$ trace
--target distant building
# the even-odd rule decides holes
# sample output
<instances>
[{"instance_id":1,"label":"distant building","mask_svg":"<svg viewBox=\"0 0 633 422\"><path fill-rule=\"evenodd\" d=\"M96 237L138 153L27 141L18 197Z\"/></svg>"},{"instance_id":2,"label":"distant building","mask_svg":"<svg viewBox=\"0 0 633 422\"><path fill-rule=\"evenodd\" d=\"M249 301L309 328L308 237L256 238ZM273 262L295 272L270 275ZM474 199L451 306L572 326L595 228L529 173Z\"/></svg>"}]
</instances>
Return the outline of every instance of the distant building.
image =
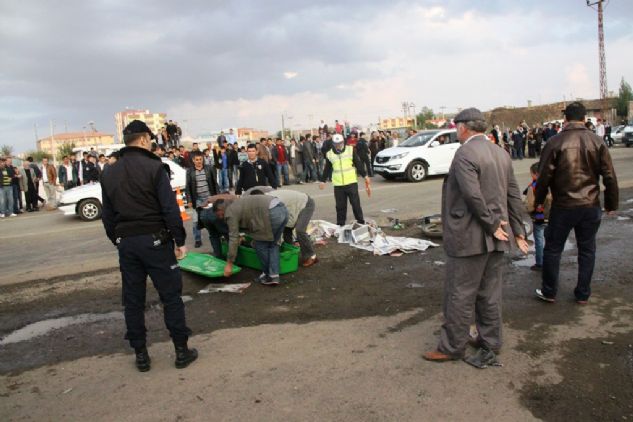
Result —
<instances>
[{"instance_id":1,"label":"distant building","mask_svg":"<svg viewBox=\"0 0 633 422\"><path fill-rule=\"evenodd\" d=\"M380 119L378 126L379 130L387 130L407 128L414 126L414 117L404 117L386 118Z\"/></svg>"},{"instance_id":2,"label":"distant building","mask_svg":"<svg viewBox=\"0 0 633 422\"><path fill-rule=\"evenodd\" d=\"M57 155L59 147L63 145L73 144L77 148L84 148L87 150L98 145L109 145L114 144L114 138L112 134L93 131L88 131L84 132L72 132L55 134L51 136L37 140L37 150L45 152L54 157Z\"/></svg>"},{"instance_id":3,"label":"distant building","mask_svg":"<svg viewBox=\"0 0 633 422\"><path fill-rule=\"evenodd\" d=\"M269 132L264 130L259 130L251 128L237 128L237 134L238 140L251 141L257 141L261 138L266 138L269 136Z\"/></svg>"},{"instance_id":4,"label":"distant building","mask_svg":"<svg viewBox=\"0 0 633 422\"><path fill-rule=\"evenodd\" d=\"M139 120L145 122L152 131L157 135L159 134L166 121L166 113L153 113L148 110L124 110L115 114L116 133L120 143L123 143L122 131L132 120Z\"/></svg>"}]
</instances>

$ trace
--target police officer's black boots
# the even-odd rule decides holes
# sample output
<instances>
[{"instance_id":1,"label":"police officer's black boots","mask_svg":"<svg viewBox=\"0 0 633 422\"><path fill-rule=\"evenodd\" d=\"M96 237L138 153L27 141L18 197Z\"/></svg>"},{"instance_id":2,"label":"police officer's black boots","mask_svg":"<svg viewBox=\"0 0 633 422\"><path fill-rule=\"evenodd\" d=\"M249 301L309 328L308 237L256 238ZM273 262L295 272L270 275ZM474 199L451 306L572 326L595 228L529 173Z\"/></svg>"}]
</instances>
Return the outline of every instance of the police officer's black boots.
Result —
<instances>
[{"instance_id":1,"label":"police officer's black boots","mask_svg":"<svg viewBox=\"0 0 633 422\"><path fill-rule=\"evenodd\" d=\"M150 370L151 366L151 360L147 351L146 347L145 347L135 349L136 357L136 365L137 369L141 372L145 372Z\"/></svg>"},{"instance_id":2,"label":"police officer's black boots","mask_svg":"<svg viewBox=\"0 0 633 422\"><path fill-rule=\"evenodd\" d=\"M181 369L187 367L191 363L196 360L198 356L198 352L195 348L189 349L186 343L182 345L175 345L176 357L175 364L176 368Z\"/></svg>"}]
</instances>

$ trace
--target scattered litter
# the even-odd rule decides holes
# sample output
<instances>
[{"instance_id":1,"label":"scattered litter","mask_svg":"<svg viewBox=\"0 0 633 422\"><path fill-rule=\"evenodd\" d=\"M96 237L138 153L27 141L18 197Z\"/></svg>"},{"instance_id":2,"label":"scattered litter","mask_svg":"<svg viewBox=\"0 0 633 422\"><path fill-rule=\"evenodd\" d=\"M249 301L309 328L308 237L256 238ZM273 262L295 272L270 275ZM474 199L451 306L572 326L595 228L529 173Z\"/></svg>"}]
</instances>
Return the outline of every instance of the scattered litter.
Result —
<instances>
[{"instance_id":1,"label":"scattered litter","mask_svg":"<svg viewBox=\"0 0 633 422\"><path fill-rule=\"evenodd\" d=\"M249 286L250 288L251 283L222 284L211 283L207 287L203 289L198 292L200 294L204 294L221 292L232 293L243 293Z\"/></svg>"},{"instance_id":2,"label":"scattered litter","mask_svg":"<svg viewBox=\"0 0 633 422\"><path fill-rule=\"evenodd\" d=\"M72 389L74 388L69 388L65 390L61 393L63 394L66 394L74 390Z\"/></svg>"},{"instance_id":3,"label":"scattered litter","mask_svg":"<svg viewBox=\"0 0 633 422\"><path fill-rule=\"evenodd\" d=\"M601 343L604 345L611 345L615 344L614 342L610 341L603 340Z\"/></svg>"},{"instance_id":4,"label":"scattered litter","mask_svg":"<svg viewBox=\"0 0 633 422\"><path fill-rule=\"evenodd\" d=\"M403 253L399 251L394 251L389 254L390 256L399 257L403 255Z\"/></svg>"},{"instance_id":5,"label":"scattered litter","mask_svg":"<svg viewBox=\"0 0 633 422\"><path fill-rule=\"evenodd\" d=\"M436 265L440 265L439 266L445 265L445 262L441 261L434 261L435 266Z\"/></svg>"},{"instance_id":6,"label":"scattered litter","mask_svg":"<svg viewBox=\"0 0 633 422\"><path fill-rule=\"evenodd\" d=\"M633 198L626 200L625 203L629 204L633 203Z\"/></svg>"},{"instance_id":7,"label":"scattered litter","mask_svg":"<svg viewBox=\"0 0 633 422\"><path fill-rule=\"evenodd\" d=\"M514 260L512 262L513 265L519 267L530 267L536 264L535 258L534 255L528 255L527 257L522 259Z\"/></svg>"},{"instance_id":8,"label":"scattered litter","mask_svg":"<svg viewBox=\"0 0 633 422\"><path fill-rule=\"evenodd\" d=\"M422 288L425 286L421 283L415 283L413 282L406 285L407 288Z\"/></svg>"},{"instance_id":9,"label":"scattered litter","mask_svg":"<svg viewBox=\"0 0 633 422\"><path fill-rule=\"evenodd\" d=\"M341 227L323 220L312 220L308 228L308 232L314 241L317 242L332 237L337 237L339 243L346 243L353 247L371 252L375 255L388 255L396 251L404 253L411 253L417 251L424 251L430 247L437 247L438 245L430 241L421 239L404 237L388 236L384 234L374 221L366 220L366 224L360 224L356 222Z\"/></svg>"},{"instance_id":10,"label":"scattered litter","mask_svg":"<svg viewBox=\"0 0 633 422\"><path fill-rule=\"evenodd\" d=\"M630 220L631 218L627 216L618 216L617 219L617 221L621 221Z\"/></svg>"},{"instance_id":11,"label":"scattered litter","mask_svg":"<svg viewBox=\"0 0 633 422\"><path fill-rule=\"evenodd\" d=\"M380 211L383 213L395 213L399 210L395 208L387 208L389 209L384 209Z\"/></svg>"},{"instance_id":12,"label":"scattered litter","mask_svg":"<svg viewBox=\"0 0 633 422\"><path fill-rule=\"evenodd\" d=\"M185 303L192 301L194 299L190 296L186 295L185 296L181 296L181 298L184 304Z\"/></svg>"},{"instance_id":13,"label":"scattered litter","mask_svg":"<svg viewBox=\"0 0 633 422\"><path fill-rule=\"evenodd\" d=\"M403 274L404 276L408 276L408 273L404 272Z\"/></svg>"}]
</instances>

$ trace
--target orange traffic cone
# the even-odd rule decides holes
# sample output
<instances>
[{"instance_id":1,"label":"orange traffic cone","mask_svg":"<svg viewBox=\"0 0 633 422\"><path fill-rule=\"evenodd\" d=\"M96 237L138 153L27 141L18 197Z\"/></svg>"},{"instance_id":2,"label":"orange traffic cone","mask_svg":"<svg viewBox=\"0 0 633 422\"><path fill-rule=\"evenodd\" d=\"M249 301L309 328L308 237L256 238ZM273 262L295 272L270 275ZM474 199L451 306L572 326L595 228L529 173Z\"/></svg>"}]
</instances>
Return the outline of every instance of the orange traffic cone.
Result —
<instances>
[{"instance_id":1,"label":"orange traffic cone","mask_svg":"<svg viewBox=\"0 0 633 422\"><path fill-rule=\"evenodd\" d=\"M180 209L181 218L183 222L190 220L191 218L186 212L184 205L183 197L180 188L176 188L176 197L177 203Z\"/></svg>"}]
</instances>

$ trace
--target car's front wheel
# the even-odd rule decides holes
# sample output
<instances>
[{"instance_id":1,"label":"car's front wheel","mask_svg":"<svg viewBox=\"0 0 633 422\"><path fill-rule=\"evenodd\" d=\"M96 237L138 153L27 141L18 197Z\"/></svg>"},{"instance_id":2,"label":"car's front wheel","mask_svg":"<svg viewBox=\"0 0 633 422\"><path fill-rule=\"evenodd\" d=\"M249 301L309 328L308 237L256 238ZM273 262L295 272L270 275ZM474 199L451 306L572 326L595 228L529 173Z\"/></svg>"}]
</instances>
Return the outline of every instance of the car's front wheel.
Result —
<instances>
[{"instance_id":1,"label":"car's front wheel","mask_svg":"<svg viewBox=\"0 0 633 422\"><path fill-rule=\"evenodd\" d=\"M407 169L406 174L408 181L413 182L420 182L424 180L427 176L427 167L425 163L418 161L413 161Z\"/></svg>"},{"instance_id":2,"label":"car's front wheel","mask_svg":"<svg viewBox=\"0 0 633 422\"><path fill-rule=\"evenodd\" d=\"M78 206L78 214L81 219L85 221L93 221L101 218L102 211L102 207L99 201L95 199L88 199L81 202Z\"/></svg>"}]
</instances>

